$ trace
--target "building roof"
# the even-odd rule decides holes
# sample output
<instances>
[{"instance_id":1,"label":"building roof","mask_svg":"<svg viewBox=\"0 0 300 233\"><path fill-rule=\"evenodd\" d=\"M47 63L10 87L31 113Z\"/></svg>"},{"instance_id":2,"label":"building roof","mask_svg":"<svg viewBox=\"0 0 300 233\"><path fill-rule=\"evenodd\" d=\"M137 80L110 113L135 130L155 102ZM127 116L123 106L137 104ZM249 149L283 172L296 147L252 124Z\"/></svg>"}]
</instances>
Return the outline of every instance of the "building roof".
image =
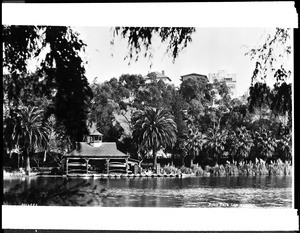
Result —
<instances>
[{"instance_id":1,"label":"building roof","mask_svg":"<svg viewBox=\"0 0 300 233\"><path fill-rule=\"evenodd\" d=\"M182 75L181 78L194 78L203 77L207 78L207 76L205 75L195 73L191 73L191 74Z\"/></svg>"},{"instance_id":2,"label":"building roof","mask_svg":"<svg viewBox=\"0 0 300 233\"><path fill-rule=\"evenodd\" d=\"M78 147L77 149L72 151L70 154L66 155L66 157L82 157L101 158L126 158L129 156L116 149L116 143L114 142L103 142L101 146L97 147L94 147L85 142L80 142L78 143Z\"/></svg>"}]
</instances>

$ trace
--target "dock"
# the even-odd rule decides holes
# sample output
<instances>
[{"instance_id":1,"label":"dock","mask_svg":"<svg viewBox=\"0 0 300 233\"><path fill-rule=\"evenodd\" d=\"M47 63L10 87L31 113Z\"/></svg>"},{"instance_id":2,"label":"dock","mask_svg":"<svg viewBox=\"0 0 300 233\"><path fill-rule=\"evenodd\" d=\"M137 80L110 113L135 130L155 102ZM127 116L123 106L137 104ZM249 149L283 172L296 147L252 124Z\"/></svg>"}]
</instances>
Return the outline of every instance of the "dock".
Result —
<instances>
[{"instance_id":1,"label":"dock","mask_svg":"<svg viewBox=\"0 0 300 233\"><path fill-rule=\"evenodd\" d=\"M144 173L140 174L122 174L118 173L108 174L97 174L99 173L91 174L86 174L74 173L70 173L67 175L63 175L63 177L84 178L92 178L109 179L113 179L132 178L181 178L183 177L182 174L148 174Z\"/></svg>"}]
</instances>

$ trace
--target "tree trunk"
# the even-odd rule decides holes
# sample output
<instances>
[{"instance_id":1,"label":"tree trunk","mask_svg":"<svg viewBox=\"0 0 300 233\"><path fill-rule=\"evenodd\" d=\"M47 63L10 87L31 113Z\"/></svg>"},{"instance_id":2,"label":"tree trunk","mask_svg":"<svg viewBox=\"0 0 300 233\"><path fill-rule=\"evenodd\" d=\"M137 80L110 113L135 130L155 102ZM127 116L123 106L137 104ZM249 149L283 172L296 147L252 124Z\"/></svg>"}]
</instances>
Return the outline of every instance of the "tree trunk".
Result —
<instances>
[{"instance_id":1,"label":"tree trunk","mask_svg":"<svg viewBox=\"0 0 300 233\"><path fill-rule=\"evenodd\" d=\"M194 158L191 158L190 163L190 164L191 169L194 163Z\"/></svg>"},{"instance_id":2,"label":"tree trunk","mask_svg":"<svg viewBox=\"0 0 300 233\"><path fill-rule=\"evenodd\" d=\"M157 156L155 147L153 147L153 170L156 174L157 173L156 168L157 170Z\"/></svg>"},{"instance_id":3,"label":"tree trunk","mask_svg":"<svg viewBox=\"0 0 300 233\"><path fill-rule=\"evenodd\" d=\"M26 175L29 175L30 173L30 158L29 153L26 153L25 157L26 159L26 167L25 172L26 170Z\"/></svg>"},{"instance_id":4,"label":"tree trunk","mask_svg":"<svg viewBox=\"0 0 300 233\"><path fill-rule=\"evenodd\" d=\"M184 157L182 157L182 166L183 168L185 164L184 163Z\"/></svg>"},{"instance_id":5,"label":"tree trunk","mask_svg":"<svg viewBox=\"0 0 300 233\"><path fill-rule=\"evenodd\" d=\"M18 170L20 167L20 156L19 152L17 156L18 160L17 159L18 163L17 161L18 164Z\"/></svg>"}]
</instances>

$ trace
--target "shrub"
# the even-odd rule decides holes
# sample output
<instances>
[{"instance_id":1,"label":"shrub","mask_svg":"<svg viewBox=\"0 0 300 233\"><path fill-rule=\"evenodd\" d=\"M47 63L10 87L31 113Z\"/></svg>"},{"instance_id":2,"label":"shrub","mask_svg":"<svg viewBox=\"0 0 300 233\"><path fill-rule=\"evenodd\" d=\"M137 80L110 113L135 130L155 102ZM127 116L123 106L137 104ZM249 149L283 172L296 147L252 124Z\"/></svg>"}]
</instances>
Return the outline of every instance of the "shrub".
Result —
<instances>
[{"instance_id":1,"label":"shrub","mask_svg":"<svg viewBox=\"0 0 300 233\"><path fill-rule=\"evenodd\" d=\"M181 173L186 174L192 174L193 172L194 171L190 168L184 166L180 168Z\"/></svg>"},{"instance_id":2,"label":"shrub","mask_svg":"<svg viewBox=\"0 0 300 233\"><path fill-rule=\"evenodd\" d=\"M192 172L197 176L202 176L204 172L202 168L200 167L202 166L193 166L192 168Z\"/></svg>"},{"instance_id":3,"label":"shrub","mask_svg":"<svg viewBox=\"0 0 300 233\"><path fill-rule=\"evenodd\" d=\"M170 174L176 174L180 173L180 170L177 168L173 166L169 166L170 165L166 166L165 165L162 169L161 167L161 173Z\"/></svg>"}]
</instances>

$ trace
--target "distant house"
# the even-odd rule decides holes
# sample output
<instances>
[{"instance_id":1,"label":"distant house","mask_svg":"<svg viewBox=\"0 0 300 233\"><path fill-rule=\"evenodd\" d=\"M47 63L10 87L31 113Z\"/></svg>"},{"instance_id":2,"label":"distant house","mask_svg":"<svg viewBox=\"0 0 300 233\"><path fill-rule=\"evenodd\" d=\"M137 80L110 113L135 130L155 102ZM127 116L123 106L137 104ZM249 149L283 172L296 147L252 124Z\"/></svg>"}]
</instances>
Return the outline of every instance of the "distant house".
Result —
<instances>
[{"instance_id":1,"label":"distant house","mask_svg":"<svg viewBox=\"0 0 300 233\"><path fill-rule=\"evenodd\" d=\"M66 161L65 165L65 169L67 176L71 173L84 173L88 174L96 171L91 171L92 164L99 167L102 173L104 170L106 173L113 172L123 172L127 173L127 167L129 155L123 153L117 149L115 142L102 142L102 137L103 135L94 128L89 130L89 135L87 135L85 142L77 142L77 148L67 155L64 156Z\"/></svg>"},{"instance_id":2,"label":"distant house","mask_svg":"<svg viewBox=\"0 0 300 233\"><path fill-rule=\"evenodd\" d=\"M203 78L207 79L208 82L208 79L206 75L199 74L195 73L191 73L191 74L182 75L181 78L181 80L182 82L189 79L196 79Z\"/></svg>"},{"instance_id":3,"label":"distant house","mask_svg":"<svg viewBox=\"0 0 300 233\"><path fill-rule=\"evenodd\" d=\"M173 81L169 77L165 75L165 71L163 69L162 72L156 72L158 71L148 73L147 75L143 77L145 79L146 83L153 82L151 81L156 80L158 82L160 80L166 82L170 81L169 82Z\"/></svg>"}]
</instances>

